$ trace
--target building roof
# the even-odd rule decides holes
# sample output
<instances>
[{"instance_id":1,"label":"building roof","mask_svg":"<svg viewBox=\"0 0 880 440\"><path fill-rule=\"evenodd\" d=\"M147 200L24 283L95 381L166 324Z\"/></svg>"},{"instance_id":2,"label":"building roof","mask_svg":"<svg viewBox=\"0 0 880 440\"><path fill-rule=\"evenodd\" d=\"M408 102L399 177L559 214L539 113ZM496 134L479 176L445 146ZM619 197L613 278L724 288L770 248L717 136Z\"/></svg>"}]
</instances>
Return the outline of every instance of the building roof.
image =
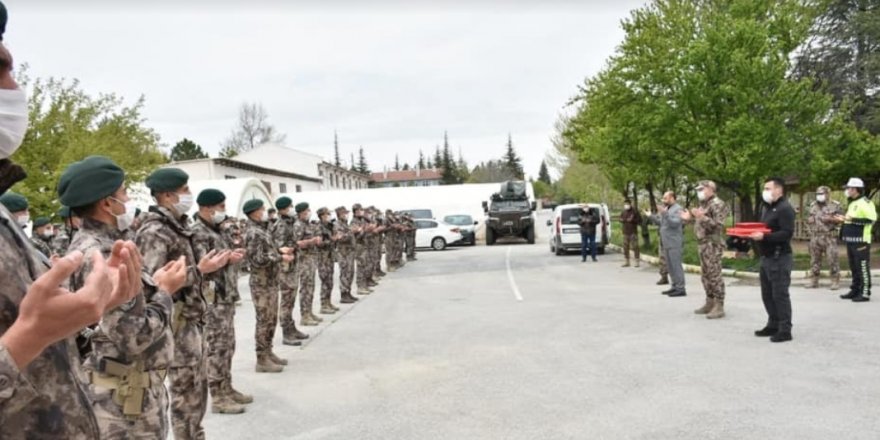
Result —
<instances>
[{"instance_id":1,"label":"building roof","mask_svg":"<svg viewBox=\"0 0 880 440\"><path fill-rule=\"evenodd\" d=\"M442 172L438 169L415 169L417 170L397 171L389 171L372 173L370 181L378 183L387 182L421 181L432 180L440 180L442 177Z\"/></svg>"},{"instance_id":2,"label":"building roof","mask_svg":"<svg viewBox=\"0 0 880 440\"><path fill-rule=\"evenodd\" d=\"M272 175L319 183L323 181L318 178L290 172L271 168L268 168L228 158L209 158L205 159L198 159L174 162L163 165L163 167L173 167L178 164L205 162L209 161L224 166L256 172L256 173Z\"/></svg>"}]
</instances>

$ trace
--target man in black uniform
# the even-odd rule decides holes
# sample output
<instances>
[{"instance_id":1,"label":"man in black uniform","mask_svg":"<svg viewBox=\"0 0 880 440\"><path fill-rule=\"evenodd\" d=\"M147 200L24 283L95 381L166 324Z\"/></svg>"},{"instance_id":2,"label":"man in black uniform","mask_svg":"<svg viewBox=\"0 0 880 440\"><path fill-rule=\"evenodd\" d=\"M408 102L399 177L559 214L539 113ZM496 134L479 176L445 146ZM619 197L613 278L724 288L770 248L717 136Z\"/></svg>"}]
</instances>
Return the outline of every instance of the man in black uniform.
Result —
<instances>
[{"instance_id":1,"label":"man in black uniform","mask_svg":"<svg viewBox=\"0 0 880 440\"><path fill-rule=\"evenodd\" d=\"M763 302L768 315L767 325L762 329L755 332L756 337L770 337L771 342L783 342L792 340L792 314L789 290L793 260L791 242L795 226L795 213L784 193L784 181L779 178L770 178L764 183L763 197L765 204L761 221L772 231L766 234L755 232L750 237L757 242L761 257L760 281Z\"/></svg>"}]
</instances>

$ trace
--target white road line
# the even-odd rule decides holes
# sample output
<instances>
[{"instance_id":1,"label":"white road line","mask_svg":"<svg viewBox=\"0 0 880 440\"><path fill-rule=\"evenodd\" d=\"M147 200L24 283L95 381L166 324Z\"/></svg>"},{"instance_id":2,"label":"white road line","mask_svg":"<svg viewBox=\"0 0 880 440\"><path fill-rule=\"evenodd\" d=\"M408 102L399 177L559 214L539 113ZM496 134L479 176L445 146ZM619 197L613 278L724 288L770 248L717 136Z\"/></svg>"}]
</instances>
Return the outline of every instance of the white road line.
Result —
<instances>
[{"instance_id":1,"label":"white road line","mask_svg":"<svg viewBox=\"0 0 880 440\"><path fill-rule=\"evenodd\" d=\"M512 272L510 262L510 258L512 246L508 246L506 256L506 268L509 281L514 295L517 301L523 301L523 298L517 285Z\"/></svg>"}]
</instances>

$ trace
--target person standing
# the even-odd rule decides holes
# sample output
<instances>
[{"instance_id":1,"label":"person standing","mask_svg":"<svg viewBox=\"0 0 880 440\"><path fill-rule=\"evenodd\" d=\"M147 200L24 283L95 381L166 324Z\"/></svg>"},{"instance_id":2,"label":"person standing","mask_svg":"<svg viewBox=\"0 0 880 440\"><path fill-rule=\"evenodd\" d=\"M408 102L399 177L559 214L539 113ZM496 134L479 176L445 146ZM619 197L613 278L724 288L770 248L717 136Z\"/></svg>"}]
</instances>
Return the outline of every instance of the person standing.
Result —
<instances>
[{"instance_id":1,"label":"person standing","mask_svg":"<svg viewBox=\"0 0 880 440\"><path fill-rule=\"evenodd\" d=\"M666 263L667 269L672 280L672 287L662 293L671 297L680 297L686 295L683 265L683 250L684 242L683 231L682 208L677 203L676 193L667 190L662 199L662 206L658 206L658 213L648 217L651 222L659 226L662 256Z\"/></svg>"},{"instance_id":2,"label":"person standing","mask_svg":"<svg viewBox=\"0 0 880 440\"><path fill-rule=\"evenodd\" d=\"M55 254L61 256L66 255L67 251L72 240L81 225L82 221L76 214L71 212L70 208L63 205L58 214L62 219L64 226L61 230L57 231L52 241L52 248Z\"/></svg>"},{"instance_id":3,"label":"person standing","mask_svg":"<svg viewBox=\"0 0 880 440\"><path fill-rule=\"evenodd\" d=\"M29 208L29 201L25 196L11 191L6 191L0 198L0 203L7 208L15 219L18 226L24 230L30 221Z\"/></svg>"},{"instance_id":4,"label":"person standing","mask_svg":"<svg viewBox=\"0 0 880 440\"><path fill-rule=\"evenodd\" d=\"M324 320L313 314L313 298L315 287L315 278L319 253L318 247L322 242L322 238L314 226L309 221L311 213L308 203L302 202L294 206L297 214L297 221L294 226L294 236L298 249L297 253L298 257L301 323L304 326L316 326Z\"/></svg>"},{"instance_id":5,"label":"person standing","mask_svg":"<svg viewBox=\"0 0 880 440\"><path fill-rule=\"evenodd\" d=\"M354 216L351 222L351 229L355 238L356 268L355 270L359 295L366 295L372 292L370 284L371 276L371 267L369 263L369 247L371 230L372 226L369 221L365 216L364 209L360 203L355 203L352 208Z\"/></svg>"},{"instance_id":6,"label":"person standing","mask_svg":"<svg viewBox=\"0 0 880 440\"><path fill-rule=\"evenodd\" d=\"M317 212L319 222L315 227L319 230L318 235L322 237L322 243L318 246L317 261L317 268L321 285L321 291L320 295L321 306L320 313L325 315L334 314L341 310L332 303L331 299L334 281L334 248L339 236L330 220L331 215L330 210L326 207L321 207Z\"/></svg>"},{"instance_id":7,"label":"person standing","mask_svg":"<svg viewBox=\"0 0 880 440\"><path fill-rule=\"evenodd\" d=\"M837 243L838 223L836 218L844 213L840 203L831 199L830 187L822 186L816 190L816 200L811 204L806 221L810 235L809 249L811 260L810 281L806 288L818 288L821 267L823 257L827 258L832 279L831 290L839 290L840 272Z\"/></svg>"},{"instance_id":8,"label":"person standing","mask_svg":"<svg viewBox=\"0 0 880 440\"><path fill-rule=\"evenodd\" d=\"M724 308L725 292L724 281L722 275L722 261L725 245L722 236L729 212L729 208L726 203L716 196L716 184L708 179L699 183L696 189L700 207L695 208L690 211L682 210L681 217L686 222L693 222L696 236L698 242L701 267L701 279L706 295L706 303L702 306L693 313L705 315L709 319L719 319L725 316Z\"/></svg>"},{"instance_id":9,"label":"person standing","mask_svg":"<svg viewBox=\"0 0 880 440\"><path fill-rule=\"evenodd\" d=\"M339 264L340 274L340 290L341 298L340 302L344 304L350 304L359 301L351 293L352 286L355 273L355 260L356 256L355 245L355 234L348 218L349 210L344 206L340 206L335 209L337 219L335 223L335 229L340 235L339 239L336 243L336 251Z\"/></svg>"},{"instance_id":10,"label":"person standing","mask_svg":"<svg viewBox=\"0 0 880 440\"><path fill-rule=\"evenodd\" d=\"M838 223L842 223L841 238L846 244L849 264L852 275L852 280L849 294L841 295L841 299L849 299L855 302L866 302L870 300L872 283L870 272L870 256L872 237L872 226L877 220L877 214L875 206L871 200L866 197L864 182L858 178L851 178L845 187L847 196L849 202L845 216L839 215L836 219Z\"/></svg>"},{"instance_id":11,"label":"person standing","mask_svg":"<svg viewBox=\"0 0 880 440\"><path fill-rule=\"evenodd\" d=\"M597 262L596 227L600 222L600 220L590 207L584 207L579 218L578 223L580 227L581 241L581 252L582 262L586 262L588 251L593 262Z\"/></svg>"},{"instance_id":12,"label":"person standing","mask_svg":"<svg viewBox=\"0 0 880 440\"><path fill-rule=\"evenodd\" d=\"M770 178L765 182L762 196L765 203L761 221L772 231L766 234L759 232L752 233L750 238L756 242L761 256L760 278L762 299L768 316L767 325L754 333L759 337L770 337L771 342L778 343L792 340L792 310L789 290L793 263L791 240L794 234L796 213L785 196L784 181L780 178Z\"/></svg>"},{"instance_id":13,"label":"person standing","mask_svg":"<svg viewBox=\"0 0 880 440\"><path fill-rule=\"evenodd\" d=\"M406 236L405 240L406 244L406 258L408 262L417 260L415 246L417 229L415 225L415 221L410 213L406 213L405 215L406 233L405 231Z\"/></svg>"},{"instance_id":14,"label":"person standing","mask_svg":"<svg viewBox=\"0 0 880 440\"><path fill-rule=\"evenodd\" d=\"M631 201L628 198L624 203L624 211L621 213L620 220L622 224L623 240L623 245L625 260L623 267L630 267L630 252L632 249L635 267L640 267L640 253L638 237L638 228L642 221L641 215L633 208Z\"/></svg>"},{"instance_id":15,"label":"person standing","mask_svg":"<svg viewBox=\"0 0 880 440\"><path fill-rule=\"evenodd\" d=\"M31 241L34 246L47 257L51 257L55 254L51 247L51 243L53 236L53 230L48 217L36 217L33 222L31 237Z\"/></svg>"},{"instance_id":16,"label":"person standing","mask_svg":"<svg viewBox=\"0 0 880 440\"><path fill-rule=\"evenodd\" d=\"M291 262L281 261L279 271L280 298L279 319L283 334L282 344L292 346L302 346L302 341L310 337L296 328L293 312L299 288L299 262L296 257L297 244L294 238L294 228L297 220L293 214L292 199L286 196L278 198L275 203L279 216L275 223L270 226L270 230L274 239L276 246L295 250L292 254L294 258Z\"/></svg>"}]
</instances>

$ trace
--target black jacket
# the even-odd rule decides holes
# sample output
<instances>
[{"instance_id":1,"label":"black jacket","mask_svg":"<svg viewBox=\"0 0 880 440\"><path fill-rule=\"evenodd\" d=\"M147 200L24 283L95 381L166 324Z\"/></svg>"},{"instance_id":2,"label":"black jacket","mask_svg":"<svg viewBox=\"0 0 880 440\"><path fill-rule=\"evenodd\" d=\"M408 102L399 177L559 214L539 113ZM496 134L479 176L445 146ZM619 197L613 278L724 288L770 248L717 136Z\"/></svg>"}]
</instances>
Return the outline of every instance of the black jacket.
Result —
<instances>
[{"instance_id":1,"label":"black jacket","mask_svg":"<svg viewBox=\"0 0 880 440\"><path fill-rule=\"evenodd\" d=\"M765 235L762 241L759 242L759 248L763 256L770 257L777 255L792 254L792 249L790 243L794 233L795 225L795 211L784 196L774 203L764 206L761 222L765 224L772 231Z\"/></svg>"}]
</instances>

